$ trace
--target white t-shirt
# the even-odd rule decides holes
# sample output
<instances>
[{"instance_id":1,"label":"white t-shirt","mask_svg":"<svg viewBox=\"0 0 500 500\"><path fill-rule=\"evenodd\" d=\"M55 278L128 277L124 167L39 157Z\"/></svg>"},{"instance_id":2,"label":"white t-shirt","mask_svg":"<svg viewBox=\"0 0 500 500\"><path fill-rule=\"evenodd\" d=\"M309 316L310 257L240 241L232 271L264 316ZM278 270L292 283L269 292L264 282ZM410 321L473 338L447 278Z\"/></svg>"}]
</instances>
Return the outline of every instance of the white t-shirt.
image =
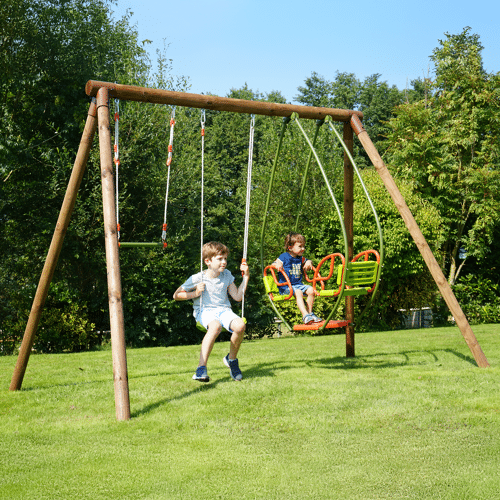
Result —
<instances>
[{"instance_id":1,"label":"white t-shirt","mask_svg":"<svg viewBox=\"0 0 500 500\"><path fill-rule=\"evenodd\" d=\"M227 290L230 284L234 282L234 278L229 270L226 269L215 278L208 278L205 272L200 272L189 277L180 287L187 292L193 291L198 283L202 281L207 285L201 296L193 299L193 316L197 317L200 307L203 309L210 308L215 309L219 308L226 309L232 309Z\"/></svg>"}]
</instances>

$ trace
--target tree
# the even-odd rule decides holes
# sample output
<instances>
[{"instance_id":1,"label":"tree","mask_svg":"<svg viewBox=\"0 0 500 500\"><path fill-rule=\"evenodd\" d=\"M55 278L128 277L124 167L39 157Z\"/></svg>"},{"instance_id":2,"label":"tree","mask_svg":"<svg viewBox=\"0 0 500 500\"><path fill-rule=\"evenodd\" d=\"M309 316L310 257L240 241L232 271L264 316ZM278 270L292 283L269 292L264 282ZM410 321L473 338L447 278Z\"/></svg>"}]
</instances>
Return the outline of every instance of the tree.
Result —
<instances>
[{"instance_id":1,"label":"tree","mask_svg":"<svg viewBox=\"0 0 500 500\"><path fill-rule=\"evenodd\" d=\"M128 25L129 15L113 21L109 0L6 0L0 3L0 59L3 68L0 77L0 329L9 338L18 338L22 333L61 205L82 132L89 104L84 88L86 80L93 79L146 85L150 79L150 62L144 49L137 39L137 32ZM105 269L103 265L102 224L102 205L100 191L99 156L93 151L79 194L78 202L67 234L47 306L60 314L79 315L83 323L69 320L65 323L82 332L92 323L102 330L107 327ZM41 328L51 329L50 320L56 313L42 315ZM50 350L48 343L36 347ZM94 344L85 340L84 347Z\"/></svg>"},{"instance_id":2,"label":"tree","mask_svg":"<svg viewBox=\"0 0 500 500\"><path fill-rule=\"evenodd\" d=\"M388 82L379 82L381 74L375 74L366 78L360 87L359 96L359 110L364 113L363 124L374 144L378 148L383 147L387 127L386 122L393 116L394 110L397 106L403 102L403 94L398 90L396 86L389 87Z\"/></svg>"},{"instance_id":3,"label":"tree","mask_svg":"<svg viewBox=\"0 0 500 500\"><path fill-rule=\"evenodd\" d=\"M384 149L385 136L387 129L386 123L393 115L394 108L404 101L405 94L398 90L396 86L391 87L385 82L380 81L381 74L375 74L368 77L362 82L352 73L337 72L334 80L330 81L314 72L305 81L305 86L298 87L300 94L295 97L297 101L306 105L358 110L363 112L364 116L363 121L364 126L377 148ZM360 168L368 164L368 158L364 151L355 151ZM406 94L412 99L419 91L420 81L416 80L411 83L416 86Z\"/></svg>"},{"instance_id":4,"label":"tree","mask_svg":"<svg viewBox=\"0 0 500 500\"><path fill-rule=\"evenodd\" d=\"M389 145L386 162L391 165L397 175L411 182L416 192L433 203L441 213L446 231L440 246L443 256L443 267L446 271L450 284L455 284L467 260L473 257L479 262L484 259L489 251L497 221L495 214L500 210L500 102L499 98L500 74L487 74L482 67L481 46L478 35L470 34L468 26L458 35L446 34L446 40L440 40L440 46L434 50L431 58L435 64L435 79L432 83L432 93L426 99L401 105L397 110L396 117L390 120ZM459 265L459 251L461 247L466 249L467 257Z\"/></svg>"}]
</instances>

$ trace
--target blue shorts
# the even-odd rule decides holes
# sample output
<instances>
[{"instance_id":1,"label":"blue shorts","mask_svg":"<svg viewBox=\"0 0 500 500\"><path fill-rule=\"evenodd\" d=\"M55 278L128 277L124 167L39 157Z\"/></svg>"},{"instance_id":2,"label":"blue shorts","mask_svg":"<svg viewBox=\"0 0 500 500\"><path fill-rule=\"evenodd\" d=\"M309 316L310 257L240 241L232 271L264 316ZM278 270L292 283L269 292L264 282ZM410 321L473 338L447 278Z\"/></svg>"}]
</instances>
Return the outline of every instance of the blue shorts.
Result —
<instances>
[{"instance_id":1,"label":"blue shorts","mask_svg":"<svg viewBox=\"0 0 500 500\"><path fill-rule=\"evenodd\" d=\"M231 323L235 319L242 319L230 309L224 308L206 308L208 309L203 309L198 313L196 317L196 321L203 325L204 328L208 329L208 324L215 320L219 321L223 328L225 328L228 332L232 333L233 332L230 328Z\"/></svg>"},{"instance_id":2,"label":"blue shorts","mask_svg":"<svg viewBox=\"0 0 500 500\"><path fill-rule=\"evenodd\" d=\"M312 287L309 285L300 284L296 285L292 285L293 293L294 291L293 295L295 295L295 291L298 290L302 291L304 295L305 294L307 290ZM280 295L289 295L290 291L289 287L287 286L281 286L280 285L279 290Z\"/></svg>"}]
</instances>

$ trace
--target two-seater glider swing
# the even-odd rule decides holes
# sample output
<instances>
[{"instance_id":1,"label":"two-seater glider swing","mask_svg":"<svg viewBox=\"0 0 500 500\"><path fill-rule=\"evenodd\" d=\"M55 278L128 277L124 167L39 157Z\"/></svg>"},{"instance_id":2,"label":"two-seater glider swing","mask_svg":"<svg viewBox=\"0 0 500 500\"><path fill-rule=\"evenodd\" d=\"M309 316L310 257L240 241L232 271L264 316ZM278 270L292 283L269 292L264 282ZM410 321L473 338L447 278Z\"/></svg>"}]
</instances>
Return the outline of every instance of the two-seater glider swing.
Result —
<instances>
[{"instance_id":1,"label":"two-seater glider swing","mask_svg":"<svg viewBox=\"0 0 500 500\"><path fill-rule=\"evenodd\" d=\"M297 125L311 150L304 170L296 218L295 233L298 229L299 216L303 201L311 161L314 156L337 214L343 238L344 253L335 252L323 257L316 267L312 278L303 270L304 277L312 286L317 297L336 299L326 320L325 321L293 325L294 331L321 330L345 327L354 322L352 317L341 320L331 320L343 298L365 295L372 295L360 316L361 317L373 300L379 285L383 261L383 234L376 210L349 149L328 116L325 120L317 120L313 140L311 141L301 124L298 115L293 113L290 120ZM379 251L372 249L363 251L349 260L349 241L340 208L321 161L316 151L315 146L319 130L326 121L331 132L335 134L356 173L373 213L377 228L379 241ZM270 199L285 129L290 119L284 118L277 149L271 172L264 212L260 243L264 285L274 311L288 329L292 328L275 303L295 299L288 275L282 270L276 271L273 265L265 266L263 253ZM279 287L288 287L289 293L279 294ZM336 283L335 287L324 287L331 280ZM326 275L321 274L322 269L328 269Z\"/></svg>"},{"instance_id":2,"label":"two-seater glider swing","mask_svg":"<svg viewBox=\"0 0 500 500\"><path fill-rule=\"evenodd\" d=\"M130 410L119 253L116 220L115 193L110 126L109 98L139 102L269 116L290 117L296 112L299 119L325 120L329 116L331 120L343 123L343 139L350 154L355 133L384 183L404 221L479 367L487 367L489 364L461 308L397 186L361 123L363 116L359 111L324 108L238 99L178 92L89 80L84 90L92 100L71 175L30 312L10 386L11 391L20 390L38 326L76 200L77 194L83 177L95 134L98 129L99 140L106 260L116 416L117 420L130 420ZM353 170L349 156L344 153L344 223L347 236L347 256L352 256L352 188ZM346 338L353 333L353 309L348 305L352 298L348 296L346 300L346 319L350 321L346 329ZM342 272L341 291L344 297L348 288L348 269L352 259L346 258L346 271ZM353 350L347 355L355 355Z\"/></svg>"}]
</instances>

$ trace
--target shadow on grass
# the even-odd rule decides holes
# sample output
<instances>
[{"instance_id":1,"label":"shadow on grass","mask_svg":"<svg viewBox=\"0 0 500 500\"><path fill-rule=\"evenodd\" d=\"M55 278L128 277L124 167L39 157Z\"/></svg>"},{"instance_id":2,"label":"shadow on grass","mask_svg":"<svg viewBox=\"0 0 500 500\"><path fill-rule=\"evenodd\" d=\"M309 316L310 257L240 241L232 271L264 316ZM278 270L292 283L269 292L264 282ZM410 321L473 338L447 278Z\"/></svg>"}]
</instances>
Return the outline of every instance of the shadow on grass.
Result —
<instances>
[{"instance_id":1,"label":"shadow on grass","mask_svg":"<svg viewBox=\"0 0 500 500\"><path fill-rule=\"evenodd\" d=\"M209 383L202 383L193 381L193 383L197 384L196 387L190 390L176 396L165 398L145 406L142 408L131 413L132 418L146 414L174 401L182 400L201 392L206 392L215 389L220 383L231 383L238 384L241 382L234 382L229 376L225 376L216 380L212 379ZM254 378L273 377L275 376L275 371L289 369L292 367L275 363L271 364L264 364L264 363L244 369L244 381Z\"/></svg>"},{"instance_id":2,"label":"shadow on grass","mask_svg":"<svg viewBox=\"0 0 500 500\"><path fill-rule=\"evenodd\" d=\"M477 364L473 357L465 355L451 349L441 349L439 350L414 350L390 353L380 353L368 355L357 356L353 358L339 357L327 358L323 358L307 363L309 366L318 365L332 369L353 369L376 368L385 368L429 364L423 360L415 361L411 355L428 355L432 363L436 363L440 361L438 354L443 353L451 354L456 357L477 367ZM401 357L397 360L393 358Z\"/></svg>"},{"instance_id":3,"label":"shadow on grass","mask_svg":"<svg viewBox=\"0 0 500 500\"><path fill-rule=\"evenodd\" d=\"M164 405L168 404L174 401L178 401L189 397L197 393L210 391L216 387L219 383L223 382L227 382L227 378L205 383L196 382L200 385L190 390L176 396L162 399L153 403L149 404L138 410L131 412L131 417L134 418L138 417L142 415L147 414L159 408Z\"/></svg>"},{"instance_id":4,"label":"shadow on grass","mask_svg":"<svg viewBox=\"0 0 500 500\"><path fill-rule=\"evenodd\" d=\"M442 349L440 350L410 350L406 351L365 355L352 358L341 357L323 358L305 361L305 365L338 370L352 369L395 368L405 366L412 366L434 364L440 362L439 353L445 353L450 354L477 367L477 364L473 358L451 349ZM204 384L176 396L163 399L150 404L132 413L132 417L137 417L153 411L170 402L182 400L202 391L209 391L217 387L221 383L235 383L228 376L223 378ZM296 364L288 362L282 363L277 362L269 363L262 363L244 368L244 380L276 376L276 372L295 368L302 362L298 359ZM429 356L429 360L422 360L422 355ZM417 361L414 355L421 357ZM401 359L395 360L396 356Z\"/></svg>"}]
</instances>

